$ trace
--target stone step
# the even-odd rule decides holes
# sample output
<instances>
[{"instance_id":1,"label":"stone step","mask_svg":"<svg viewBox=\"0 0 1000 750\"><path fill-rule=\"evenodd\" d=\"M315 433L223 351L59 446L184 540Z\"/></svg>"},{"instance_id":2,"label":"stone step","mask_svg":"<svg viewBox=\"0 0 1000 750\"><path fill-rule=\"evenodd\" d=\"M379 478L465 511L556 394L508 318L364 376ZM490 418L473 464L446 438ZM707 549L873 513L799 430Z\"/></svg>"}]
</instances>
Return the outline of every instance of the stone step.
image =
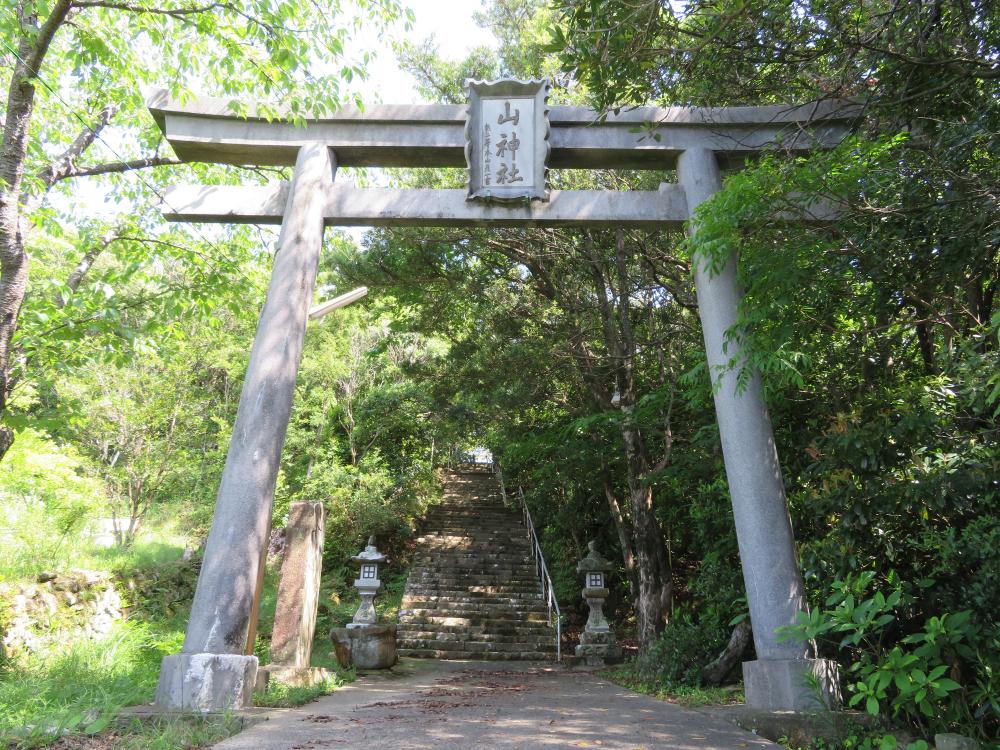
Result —
<instances>
[{"instance_id":1,"label":"stone step","mask_svg":"<svg viewBox=\"0 0 1000 750\"><path fill-rule=\"evenodd\" d=\"M534 565L535 561L530 553L523 553L501 549L478 552L465 552L459 549L444 549L435 551L419 552L413 556L414 563L423 560L454 560L458 562L508 562Z\"/></svg>"},{"instance_id":2,"label":"stone step","mask_svg":"<svg viewBox=\"0 0 1000 750\"><path fill-rule=\"evenodd\" d=\"M530 564L523 559L529 557L531 551L527 548L501 543L490 545L449 545L430 543L425 543L416 551L415 558L438 560L487 559L488 554L510 556L522 560L522 564ZM498 562L514 562L501 558L493 558Z\"/></svg>"},{"instance_id":3,"label":"stone step","mask_svg":"<svg viewBox=\"0 0 1000 750\"><path fill-rule=\"evenodd\" d=\"M453 537L461 539L468 539L473 537L507 539L514 541L528 540L527 531L519 524L513 526L505 524L488 525L484 526L475 521L471 520L463 523L426 525L421 527L422 532L419 538L448 537Z\"/></svg>"},{"instance_id":4,"label":"stone step","mask_svg":"<svg viewBox=\"0 0 1000 750\"><path fill-rule=\"evenodd\" d=\"M548 627L546 618L544 614L530 613L522 617L485 616L481 613L449 614L435 614L433 610L421 610L417 612L412 612L400 610L399 615L400 624L435 624L471 627L482 626L488 630L506 624L535 622L544 627Z\"/></svg>"},{"instance_id":5,"label":"stone step","mask_svg":"<svg viewBox=\"0 0 1000 750\"><path fill-rule=\"evenodd\" d=\"M515 643L546 647L550 644L555 648L555 631L550 629L545 632L510 633L504 634L481 632L470 632L466 630L455 632L447 632L427 630L416 630L409 629L397 631L397 640L415 641L448 642L467 642L500 643L506 644Z\"/></svg>"},{"instance_id":6,"label":"stone step","mask_svg":"<svg viewBox=\"0 0 1000 750\"><path fill-rule=\"evenodd\" d=\"M445 552L452 551L460 553L474 554L487 553L515 555L530 555L533 547L527 538L513 537L507 532L493 537L457 536L453 534L428 534L415 538L414 542L419 546L418 551L440 551Z\"/></svg>"},{"instance_id":7,"label":"stone step","mask_svg":"<svg viewBox=\"0 0 1000 750\"><path fill-rule=\"evenodd\" d=\"M550 643L543 644L532 642L505 642L457 641L446 641L402 638L397 640L397 648L422 649L432 649L444 651L457 651L487 653L520 652L527 651L552 652L556 651L554 636Z\"/></svg>"},{"instance_id":8,"label":"stone step","mask_svg":"<svg viewBox=\"0 0 1000 750\"><path fill-rule=\"evenodd\" d=\"M447 625L432 623L399 623L397 633L400 638L405 634L423 633L435 637L439 635L448 635L498 637L509 636L517 638L548 637L553 636L554 630L545 623L522 623L509 620L507 623L490 627L484 625L474 626L467 626Z\"/></svg>"},{"instance_id":9,"label":"stone step","mask_svg":"<svg viewBox=\"0 0 1000 750\"><path fill-rule=\"evenodd\" d=\"M485 604L461 602L445 602L423 601L417 606L400 606L400 615L404 612L412 615L445 613L449 616L456 616L481 617L486 616L496 619L521 620L525 621L544 620L548 610L539 600L539 606L530 605Z\"/></svg>"},{"instance_id":10,"label":"stone step","mask_svg":"<svg viewBox=\"0 0 1000 750\"><path fill-rule=\"evenodd\" d=\"M432 571L418 568L410 571L410 579L415 583L441 585L447 588L466 588L470 586L524 586L538 583L537 579L526 575L522 576L497 573L473 573L463 576L436 570Z\"/></svg>"},{"instance_id":11,"label":"stone step","mask_svg":"<svg viewBox=\"0 0 1000 750\"><path fill-rule=\"evenodd\" d=\"M425 523L420 525L421 535L426 536L452 536L465 539L469 537L476 536L487 538L509 538L513 540L528 539L527 530L519 523L506 521L485 522L474 519L468 519L434 523Z\"/></svg>"},{"instance_id":12,"label":"stone step","mask_svg":"<svg viewBox=\"0 0 1000 750\"><path fill-rule=\"evenodd\" d=\"M502 652L486 652L452 651L432 649L420 649L398 648L397 653L402 657L454 660L522 661L547 661L552 660L554 654L540 651Z\"/></svg>"},{"instance_id":13,"label":"stone step","mask_svg":"<svg viewBox=\"0 0 1000 750\"><path fill-rule=\"evenodd\" d=\"M478 659L550 659L555 651L554 630L548 625L549 612L541 598L540 585L529 539L520 512L502 504L495 477L483 474L472 477L447 475L443 502L430 509L422 522L399 616L398 643L399 654L429 658Z\"/></svg>"},{"instance_id":14,"label":"stone step","mask_svg":"<svg viewBox=\"0 0 1000 750\"><path fill-rule=\"evenodd\" d=\"M525 599L515 603L494 603L478 601L474 599L451 597L444 599L433 596L404 594L405 599L401 606L409 610L418 609L433 609L438 608L453 611L459 608L464 608L470 611L492 611L531 612L548 611L540 598L535 600Z\"/></svg>"},{"instance_id":15,"label":"stone step","mask_svg":"<svg viewBox=\"0 0 1000 750\"><path fill-rule=\"evenodd\" d=\"M465 589L440 589L433 587L427 587L407 586L404 593L404 597L417 597L426 599L445 598L463 598L472 601L501 604L522 601L542 601L537 589L530 592L515 592L505 593L485 591L472 591Z\"/></svg>"},{"instance_id":16,"label":"stone step","mask_svg":"<svg viewBox=\"0 0 1000 750\"><path fill-rule=\"evenodd\" d=\"M404 600L399 610L416 614L424 612L446 614L450 616L460 616L466 613L475 613L483 616L500 617L512 619L535 619L528 616L539 614L547 618L547 608L540 604L523 604L519 605L499 604L482 604L465 601L430 601L416 600L408 602Z\"/></svg>"},{"instance_id":17,"label":"stone step","mask_svg":"<svg viewBox=\"0 0 1000 750\"><path fill-rule=\"evenodd\" d=\"M491 563L476 564L471 562L466 563L451 561L444 559L433 563L422 563L414 565L411 570L419 574L461 576L466 574L473 575L492 575L501 574L533 580L537 578L536 568L533 564Z\"/></svg>"},{"instance_id":18,"label":"stone step","mask_svg":"<svg viewBox=\"0 0 1000 750\"><path fill-rule=\"evenodd\" d=\"M520 598L526 598L533 597L541 599L541 591L537 581L525 582L510 582L479 584L468 584L461 589L454 583L437 579L432 581L409 581L404 591L404 595L439 595L457 592L480 593L499 596L516 596Z\"/></svg>"},{"instance_id":19,"label":"stone step","mask_svg":"<svg viewBox=\"0 0 1000 750\"><path fill-rule=\"evenodd\" d=\"M487 539L457 539L453 537L443 537L429 538L424 537L413 540L419 545L418 552L435 553L444 552L457 555L476 555L493 554L512 555L525 557L531 554L531 547L529 543L498 537L494 542Z\"/></svg>"},{"instance_id":20,"label":"stone step","mask_svg":"<svg viewBox=\"0 0 1000 750\"><path fill-rule=\"evenodd\" d=\"M466 570L470 568L499 569L510 571L523 571L527 574L533 574L537 569L535 563L522 561L481 559L475 556L441 553L415 561L415 567L433 569L445 568Z\"/></svg>"}]
</instances>

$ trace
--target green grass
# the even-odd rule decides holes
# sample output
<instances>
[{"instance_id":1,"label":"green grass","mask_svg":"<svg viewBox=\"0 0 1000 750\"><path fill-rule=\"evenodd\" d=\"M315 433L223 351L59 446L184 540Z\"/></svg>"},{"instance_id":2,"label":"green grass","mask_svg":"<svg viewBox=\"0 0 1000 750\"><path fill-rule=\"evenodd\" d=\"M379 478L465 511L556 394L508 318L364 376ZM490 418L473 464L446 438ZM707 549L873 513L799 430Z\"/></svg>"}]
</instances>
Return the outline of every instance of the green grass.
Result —
<instances>
[{"instance_id":1,"label":"green grass","mask_svg":"<svg viewBox=\"0 0 1000 750\"><path fill-rule=\"evenodd\" d=\"M238 732L242 725L237 717L209 718L165 718L138 720L119 725L101 737L102 741L111 743L116 750L190 750L207 747Z\"/></svg>"},{"instance_id":2,"label":"green grass","mask_svg":"<svg viewBox=\"0 0 1000 750\"><path fill-rule=\"evenodd\" d=\"M108 637L96 642L80 637L54 641L44 654L30 655L5 664L0 673L0 742L26 747L45 745L61 732L97 733L108 727L122 707L150 701L154 694L160 661L165 654L179 650L184 634L178 630L156 630L148 625L125 623L116 627Z\"/></svg>"},{"instance_id":3,"label":"green grass","mask_svg":"<svg viewBox=\"0 0 1000 750\"><path fill-rule=\"evenodd\" d=\"M96 642L71 631L53 633L42 653L21 655L0 664L0 747L33 748L52 744L59 736L74 738L72 747L87 747L87 735L97 735L106 747L164 750L201 747L234 733L238 723L231 720L135 720L125 726L118 720L123 707L152 701L163 656L181 650L189 603L197 573L196 561L181 562L185 541L168 527L149 527L129 548L99 549L80 540L71 540L66 559L40 561L36 559L22 561L28 566L18 570L0 571L30 583L45 564L58 571L71 566L111 571L132 613L129 621L118 624L109 636ZM353 673L338 668L326 627L318 627L312 665L332 670L334 677L311 688L292 688L274 683L265 694L255 694L255 705L271 707L294 706L304 704L354 679ZM266 574L256 652L263 664L268 663L270 632L276 598L278 571L269 569ZM381 616L395 619L406 578L388 579L378 603ZM358 602L342 602L344 622L349 621Z\"/></svg>"},{"instance_id":4,"label":"green grass","mask_svg":"<svg viewBox=\"0 0 1000 750\"><path fill-rule=\"evenodd\" d=\"M603 676L615 683L639 693L650 695L662 700L690 707L737 704L745 702L742 687L702 687L675 685L668 686L649 680L636 677L627 665L603 672Z\"/></svg>"},{"instance_id":5,"label":"green grass","mask_svg":"<svg viewBox=\"0 0 1000 750\"><path fill-rule=\"evenodd\" d=\"M328 694L340 687L353 681L355 677L353 670L348 671L342 670L322 682L306 687L294 687L274 682L269 683L267 692L254 692L253 701L255 706L264 707L292 707L299 706L312 701L322 695Z\"/></svg>"}]
</instances>

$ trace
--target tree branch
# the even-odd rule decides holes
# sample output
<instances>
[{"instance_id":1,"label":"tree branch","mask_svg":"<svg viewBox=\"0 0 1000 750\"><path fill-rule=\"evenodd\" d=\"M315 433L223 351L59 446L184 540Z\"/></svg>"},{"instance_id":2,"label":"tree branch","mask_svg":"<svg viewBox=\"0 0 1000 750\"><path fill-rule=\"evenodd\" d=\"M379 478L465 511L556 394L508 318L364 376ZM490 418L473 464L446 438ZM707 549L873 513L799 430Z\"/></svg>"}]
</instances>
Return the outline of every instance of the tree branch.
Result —
<instances>
[{"instance_id":1,"label":"tree branch","mask_svg":"<svg viewBox=\"0 0 1000 750\"><path fill-rule=\"evenodd\" d=\"M109 103L100 111L94 124L86 127L74 140L72 144L55 160L39 172L38 177L42 182L44 191L48 191L55 182L74 175L75 168L75 162L93 143L101 132L108 124L119 108L119 104Z\"/></svg>"},{"instance_id":2,"label":"tree branch","mask_svg":"<svg viewBox=\"0 0 1000 750\"><path fill-rule=\"evenodd\" d=\"M112 2L108 0L74 0L73 6L79 8L99 7L136 13L144 13L166 15L176 17L206 12L217 8L232 9L228 4L215 2L202 6L196 6L184 8L167 9L163 8L152 8L130 3Z\"/></svg>"},{"instance_id":3,"label":"tree branch","mask_svg":"<svg viewBox=\"0 0 1000 750\"><path fill-rule=\"evenodd\" d=\"M180 159L172 157L147 157L115 162L109 162L69 169L65 173L58 176L56 180L120 173L154 167L179 165L183 163Z\"/></svg>"}]
</instances>

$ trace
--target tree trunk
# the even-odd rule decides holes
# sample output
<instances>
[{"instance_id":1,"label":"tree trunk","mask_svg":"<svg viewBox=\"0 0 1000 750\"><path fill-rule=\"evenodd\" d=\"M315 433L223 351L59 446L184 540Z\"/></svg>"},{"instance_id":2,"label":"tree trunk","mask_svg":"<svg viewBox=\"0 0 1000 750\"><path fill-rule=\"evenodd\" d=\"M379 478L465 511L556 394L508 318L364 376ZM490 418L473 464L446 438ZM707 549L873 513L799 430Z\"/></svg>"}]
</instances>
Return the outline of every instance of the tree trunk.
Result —
<instances>
[{"instance_id":1,"label":"tree trunk","mask_svg":"<svg viewBox=\"0 0 1000 750\"><path fill-rule=\"evenodd\" d=\"M634 546L638 571L639 589L636 603L637 623L637 638L640 650L645 650L654 643L666 620L672 591L672 584L669 570L663 570L663 532L654 514L652 488L643 482L645 448L638 430L627 415L621 429L628 465L628 483L632 509Z\"/></svg>"},{"instance_id":2,"label":"tree trunk","mask_svg":"<svg viewBox=\"0 0 1000 750\"><path fill-rule=\"evenodd\" d=\"M632 540L634 533L630 522L623 515L620 505L609 481L606 477L603 481L603 489L617 532L622 553L623 561L633 601L637 600L639 589L639 580Z\"/></svg>"},{"instance_id":3,"label":"tree trunk","mask_svg":"<svg viewBox=\"0 0 1000 750\"><path fill-rule=\"evenodd\" d=\"M718 657L701 669L700 674L703 684L707 686L718 686L722 684L725 678L742 660L742 656L751 640L752 631L749 619L744 619L737 624L733 630L728 644Z\"/></svg>"},{"instance_id":4,"label":"tree trunk","mask_svg":"<svg viewBox=\"0 0 1000 750\"><path fill-rule=\"evenodd\" d=\"M46 21L40 26L36 15L25 12L26 3L18 3L16 14L22 32L18 47L17 57L8 92L2 142L0 146L0 419L6 414L11 385L10 378L11 343L27 287L28 258L25 252L25 218L22 211L26 196L21 192L35 95L34 82L56 31L65 20L71 8L70 0L56 0ZM0 424L0 461L13 443L13 429Z\"/></svg>"}]
</instances>

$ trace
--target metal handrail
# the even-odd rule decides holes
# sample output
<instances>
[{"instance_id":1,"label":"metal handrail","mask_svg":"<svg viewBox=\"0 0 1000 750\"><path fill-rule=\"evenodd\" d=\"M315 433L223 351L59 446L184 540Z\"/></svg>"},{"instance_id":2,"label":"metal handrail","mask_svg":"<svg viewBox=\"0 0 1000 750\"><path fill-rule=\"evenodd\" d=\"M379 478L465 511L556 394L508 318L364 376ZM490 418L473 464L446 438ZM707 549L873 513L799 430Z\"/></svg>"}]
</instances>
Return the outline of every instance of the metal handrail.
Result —
<instances>
[{"instance_id":1,"label":"metal handrail","mask_svg":"<svg viewBox=\"0 0 1000 750\"><path fill-rule=\"evenodd\" d=\"M542 594L546 601L548 616L548 624L553 627L553 610L555 613L554 622L556 633L557 661L561 661L561 614L554 592L554 586L546 564L540 543L523 492L523 488L519 485L517 491L518 496L531 543L531 551L536 563L536 569L542 585ZM494 461L493 469L499 480L504 505L509 505L507 493L499 462Z\"/></svg>"}]
</instances>

